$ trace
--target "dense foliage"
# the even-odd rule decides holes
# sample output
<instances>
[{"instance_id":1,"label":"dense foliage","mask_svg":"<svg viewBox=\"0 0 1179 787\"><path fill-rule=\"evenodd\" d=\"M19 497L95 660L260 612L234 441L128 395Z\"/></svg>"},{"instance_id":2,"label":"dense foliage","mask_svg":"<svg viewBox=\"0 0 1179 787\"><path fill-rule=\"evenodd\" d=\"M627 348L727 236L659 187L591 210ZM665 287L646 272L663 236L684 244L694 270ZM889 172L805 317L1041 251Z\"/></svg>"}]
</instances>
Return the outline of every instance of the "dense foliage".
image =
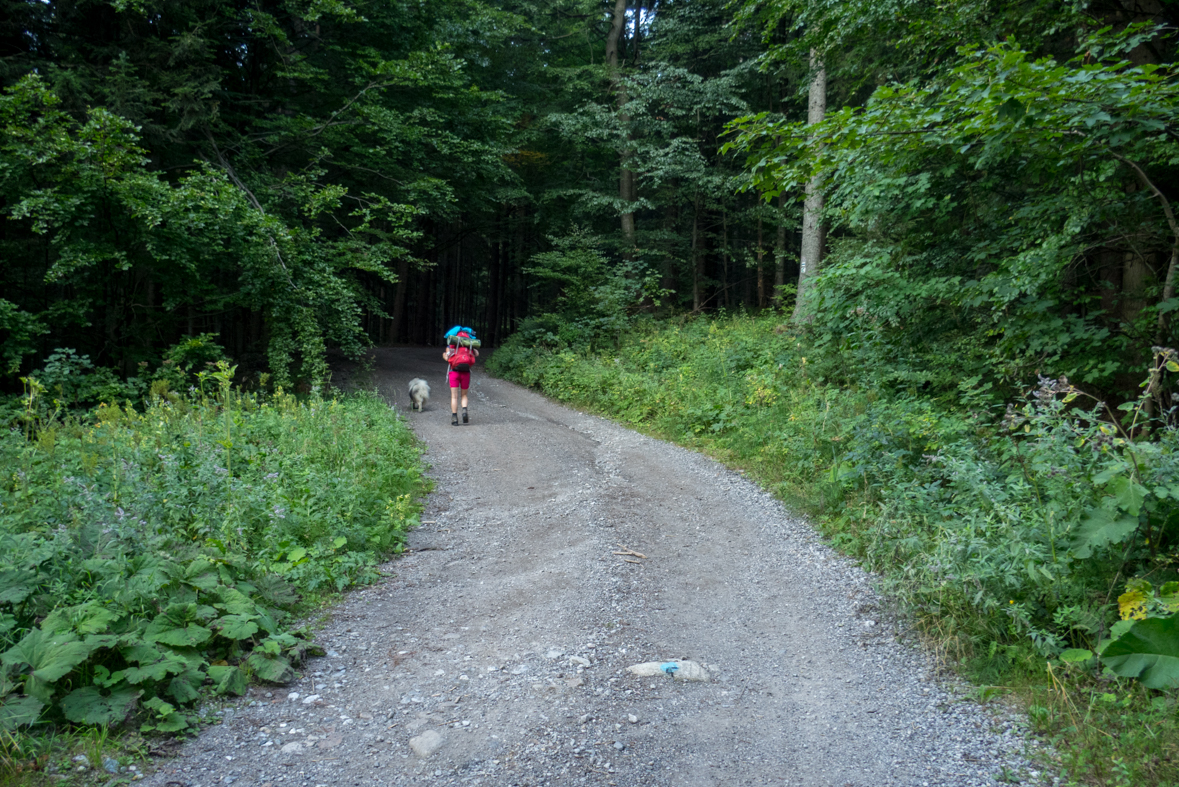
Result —
<instances>
[{"instance_id":1,"label":"dense foliage","mask_svg":"<svg viewBox=\"0 0 1179 787\"><path fill-rule=\"evenodd\" d=\"M1093 390L1131 392L1154 344L1173 345L1174 333L1167 317L1176 306L1174 280L1179 258L1179 231L1168 196L1179 170L1179 77L1170 66L1126 60L1160 31L1132 26L1117 34L1105 30L1080 40L1076 57L1062 63L1036 55L1011 41L959 49L960 60L929 78L878 87L864 107L846 107L810 128L763 118L744 120L738 144L758 149L751 161L756 179L767 188L796 189L815 176L828 183L829 219L842 230L810 305L818 330L830 336L855 363L901 386L955 387L965 378L1011 385L1036 372L1064 374Z\"/></svg>"},{"instance_id":2,"label":"dense foliage","mask_svg":"<svg viewBox=\"0 0 1179 787\"><path fill-rule=\"evenodd\" d=\"M612 4L589 0L541 3L482 0L228 3L224 0L115 2L5 0L0 39L0 241L0 351L8 390L58 348L70 348L127 377L184 336L210 333L250 370L267 368L278 383L323 381L331 349L355 356L371 341L437 342L444 326L470 324L491 344L560 292L560 283L534 275L533 256L583 228L600 237L610 266L623 263L640 277L656 271L664 288L697 305L768 301L773 265L784 266L785 234L777 240L778 257L752 246L773 235L783 211L758 207L757 195L734 193L740 162L718 154L723 123L744 112L765 109L790 92L777 80L768 88L755 65L761 46L752 34L730 39L724 0L631 3L616 20ZM638 230L625 239L617 234L619 215L633 216ZM630 173L631 190L619 194L620 173ZM760 278L756 295L750 275L755 256Z\"/></svg>"},{"instance_id":3,"label":"dense foliage","mask_svg":"<svg viewBox=\"0 0 1179 787\"><path fill-rule=\"evenodd\" d=\"M143 730L177 731L190 725L192 704L207 689L219 694L243 694L249 680L285 683L310 641L291 626L298 601L377 579L376 561L396 547L417 518L415 498L423 489L417 446L403 422L375 395L301 402L288 395L242 395L229 387L233 369L221 361L193 396L178 396L158 381L150 404L142 410L103 404L90 416L64 416L38 383L30 381L22 427L0 433L0 624L0 733L36 722L70 721L113 726L136 717Z\"/></svg>"}]
</instances>

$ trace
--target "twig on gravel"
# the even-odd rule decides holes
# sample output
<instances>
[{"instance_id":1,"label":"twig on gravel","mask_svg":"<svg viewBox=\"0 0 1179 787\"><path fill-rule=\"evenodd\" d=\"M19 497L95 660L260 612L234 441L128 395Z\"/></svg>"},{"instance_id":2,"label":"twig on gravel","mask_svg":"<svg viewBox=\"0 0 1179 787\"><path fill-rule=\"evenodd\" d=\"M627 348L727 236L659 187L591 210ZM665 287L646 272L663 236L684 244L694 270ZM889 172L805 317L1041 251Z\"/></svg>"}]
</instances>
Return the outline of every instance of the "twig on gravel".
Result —
<instances>
[{"instance_id":1,"label":"twig on gravel","mask_svg":"<svg viewBox=\"0 0 1179 787\"><path fill-rule=\"evenodd\" d=\"M615 555L628 555L644 559L648 558L645 555L630 549L627 547L622 547L622 551L616 551L612 553Z\"/></svg>"},{"instance_id":2,"label":"twig on gravel","mask_svg":"<svg viewBox=\"0 0 1179 787\"><path fill-rule=\"evenodd\" d=\"M627 558L623 558L624 562L626 562L635 564L642 565L642 562L639 560L635 560Z\"/></svg>"}]
</instances>

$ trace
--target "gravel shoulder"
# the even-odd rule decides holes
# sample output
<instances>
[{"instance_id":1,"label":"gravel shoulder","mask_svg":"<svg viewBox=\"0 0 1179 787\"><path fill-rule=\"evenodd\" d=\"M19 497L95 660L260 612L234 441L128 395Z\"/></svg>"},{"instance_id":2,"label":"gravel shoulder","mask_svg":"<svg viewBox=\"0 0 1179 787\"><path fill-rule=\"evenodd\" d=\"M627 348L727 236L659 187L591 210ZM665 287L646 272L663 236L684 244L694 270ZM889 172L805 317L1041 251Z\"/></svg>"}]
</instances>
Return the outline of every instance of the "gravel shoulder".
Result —
<instances>
[{"instance_id":1,"label":"gravel shoulder","mask_svg":"<svg viewBox=\"0 0 1179 787\"><path fill-rule=\"evenodd\" d=\"M1036 782L1021 723L998 707L979 707L960 688L938 679L931 659L898 635L873 590L872 577L823 544L815 532L751 482L710 459L563 406L476 370L471 391L471 424L451 427L440 350L382 349L376 352L375 382L425 442L436 486L407 554L385 565L386 581L351 594L332 613L316 637L328 655L308 661L300 681L284 688L257 689L144 781L159 787L318 785L789 785L849 787L992 785L1003 773ZM705 666L709 682L634 676L625 669L636 663L687 658ZM429 380L434 396L424 413L410 413L405 384L417 375Z\"/></svg>"}]
</instances>

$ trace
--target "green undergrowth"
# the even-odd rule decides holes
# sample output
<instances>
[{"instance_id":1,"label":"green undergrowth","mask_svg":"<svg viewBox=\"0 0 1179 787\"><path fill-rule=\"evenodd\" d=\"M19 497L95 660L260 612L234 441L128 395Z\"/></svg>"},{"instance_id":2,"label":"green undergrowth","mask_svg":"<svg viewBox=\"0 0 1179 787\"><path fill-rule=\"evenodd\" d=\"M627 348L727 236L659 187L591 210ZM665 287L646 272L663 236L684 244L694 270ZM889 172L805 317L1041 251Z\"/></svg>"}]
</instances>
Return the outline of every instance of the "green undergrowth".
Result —
<instances>
[{"instance_id":1,"label":"green undergrowth","mask_svg":"<svg viewBox=\"0 0 1179 787\"><path fill-rule=\"evenodd\" d=\"M1161 655L1124 632L1152 625L1165 651L1176 644L1175 538L1179 533L1179 432L1150 417L1148 398L1114 411L1060 379L1032 380L1032 391L1008 404L965 393L941 398L857 379L838 359L771 315L640 323L611 351L593 353L512 338L493 355L488 370L565 401L715 456L755 478L794 508L808 513L834 545L881 575L884 588L906 610L942 659L985 687L980 694L1015 693L1029 709L1037 730L1055 741L1059 765L1075 784L1179 785L1179 728L1174 687L1179 683L1179 651ZM1153 372L1165 376L1179 368L1167 355Z\"/></svg>"},{"instance_id":2,"label":"green undergrowth","mask_svg":"<svg viewBox=\"0 0 1179 787\"><path fill-rule=\"evenodd\" d=\"M63 740L67 748L119 729L150 735L182 732L197 722L196 706L217 696L242 695L251 682L286 683L313 644L297 620L321 601L351 586L376 581L381 557L400 549L405 533L416 524L424 486L419 447L406 426L379 396L362 394L333 399L240 393L229 386L233 370L224 364L202 377L216 390L180 397L160 383L145 407L102 405L82 416L64 416L32 380L20 418L0 435L0 697L0 775L34 779L56 760Z\"/></svg>"}]
</instances>

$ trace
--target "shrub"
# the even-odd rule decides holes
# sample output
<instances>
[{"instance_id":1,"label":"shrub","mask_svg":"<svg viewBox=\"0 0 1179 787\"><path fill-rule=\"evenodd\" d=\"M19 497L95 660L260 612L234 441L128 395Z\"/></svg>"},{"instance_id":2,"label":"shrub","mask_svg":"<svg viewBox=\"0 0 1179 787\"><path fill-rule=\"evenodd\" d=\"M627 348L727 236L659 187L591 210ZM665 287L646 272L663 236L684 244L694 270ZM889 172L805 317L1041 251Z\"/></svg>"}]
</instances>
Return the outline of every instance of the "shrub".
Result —
<instances>
[{"instance_id":1,"label":"shrub","mask_svg":"<svg viewBox=\"0 0 1179 787\"><path fill-rule=\"evenodd\" d=\"M144 411L104 404L87 417L59 418L32 387L26 399L26 431L8 429L0 440L0 614L0 730L40 722L115 724L136 713L145 730L172 732L190 724L187 709L204 690L240 695L250 679L284 683L309 643L291 628L290 616L300 600L377 579L377 559L397 547L417 518L416 497L424 489L416 444L399 418L374 394L330 400L241 394L229 388L233 370L222 361L210 375L211 395L155 399Z\"/></svg>"}]
</instances>

